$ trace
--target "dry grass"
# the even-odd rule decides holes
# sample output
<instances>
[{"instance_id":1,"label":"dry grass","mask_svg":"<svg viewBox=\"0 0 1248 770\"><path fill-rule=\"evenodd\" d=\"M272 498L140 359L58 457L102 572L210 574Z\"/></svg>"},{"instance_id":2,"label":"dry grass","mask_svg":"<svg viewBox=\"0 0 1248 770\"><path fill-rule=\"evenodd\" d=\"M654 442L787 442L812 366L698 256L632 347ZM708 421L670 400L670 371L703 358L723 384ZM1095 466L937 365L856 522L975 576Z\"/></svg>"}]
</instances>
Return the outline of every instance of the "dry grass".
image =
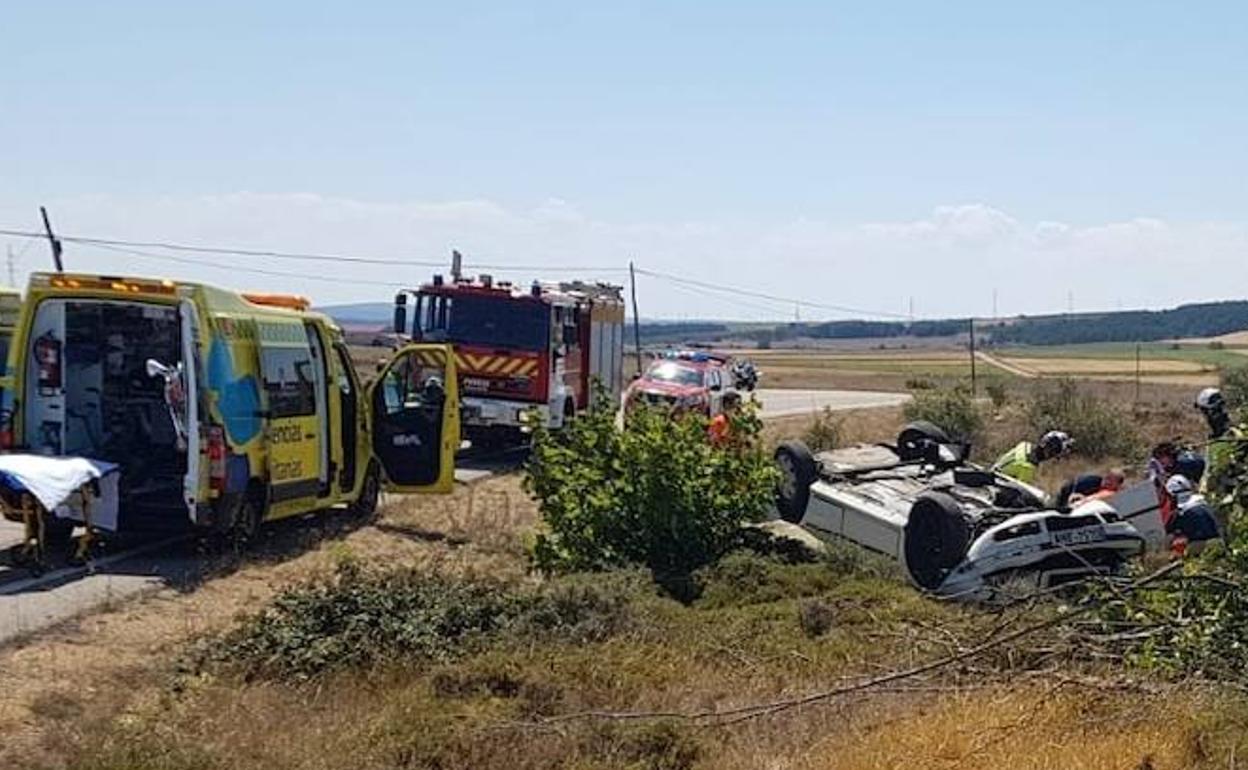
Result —
<instances>
[{"instance_id":1,"label":"dry grass","mask_svg":"<svg viewBox=\"0 0 1248 770\"><path fill-rule=\"evenodd\" d=\"M1108 374L1134 375L1136 365L1132 359L1110 358L1098 359L1094 358L1002 357L1005 362L1044 375L1063 375L1078 376L1082 374L1100 375ZM1195 361L1172 359L1143 359L1141 363L1141 372L1147 376L1166 374L1199 373L1213 371L1214 367Z\"/></svg>"},{"instance_id":2,"label":"dry grass","mask_svg":"<svg viewBox=\"0 0 1248 770\"><path fill-rule=\"evenodd\" d=\"M714 605L685 607L642 591L635 600L639 622L627 634L589 645L508 643L436 668L417 664L332 677L309 688L178 673L173 665L189 640L230 627L239 612L254 611L283 586L324 573L346 556L381 564L422 564L444 573L502 575L528 581L521 543L537 521L536 508L512 475L457 489L453 498L405 498L388 507L376 526L315 538L289 553L258 558L185 594L169 593L106 613L0 654L6 698L0 706L0 766L115 770L225 768L232 770L426 767L513 770L521 768L767 768L802 770L893 767L1044 768L1227 767L1240 747L1248 712L1237 700L1186 689L1157 694L1062 684L1052 677L966 691L947 686L982 681L975 669L951 669L933 692L883 693L790 712L723 730L676 724L573 722L554 730L531 725L536 717L594 709L718 709L828 687L843 677L886 671L944 654L950 641L979 639L993 616L929 601L899 582L868 576L832 580L796 572L768 590L748 574L720 586ZM1184 390L1146 385L1137 417L1150 437L1169 437L1199 429ZM888 440L904 422L899 407L844 413L844 442ZM768 424L765 440L800 434L811 418L794 416ZM821 604L820 634L803 627L802 594ZM1005 416L988 428L1004 444L1023 428ZM1072 461L1044 469L1051 486L1084 466ZM1104 397L1122 399L1131 388L1102 382L1091 386ZM1012 398L1025 398L1028 384L1011 380Z\"/></svg>"}]
</instances>

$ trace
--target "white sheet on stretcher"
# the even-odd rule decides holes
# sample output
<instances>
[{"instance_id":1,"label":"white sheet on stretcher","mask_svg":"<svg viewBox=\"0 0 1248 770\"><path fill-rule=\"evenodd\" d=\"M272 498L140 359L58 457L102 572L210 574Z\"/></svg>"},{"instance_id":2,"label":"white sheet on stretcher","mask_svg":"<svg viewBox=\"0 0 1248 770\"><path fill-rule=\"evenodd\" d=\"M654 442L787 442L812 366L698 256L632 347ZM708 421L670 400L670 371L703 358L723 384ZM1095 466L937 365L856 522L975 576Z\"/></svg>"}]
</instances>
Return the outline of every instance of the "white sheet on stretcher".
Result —
<instances>
[{"instance_id":1,"label":"white sheet on stretcher","mask_svg":"<svg viewBox=\"0 0 1248 770\"><path fill-rule=\"evenodd\" d=\"M14 490L28 491L48 510L53 511L58 518L80 521L84 521L80 497L74 494L84 485L98 480L99 495L92 503L90 514L92 526L115 531L118 523L119 495L118 484L120 475L116 464L77 457L56 457L28 454L2 454L0 458L0 483Z\"/></svg>"}]
</instances>

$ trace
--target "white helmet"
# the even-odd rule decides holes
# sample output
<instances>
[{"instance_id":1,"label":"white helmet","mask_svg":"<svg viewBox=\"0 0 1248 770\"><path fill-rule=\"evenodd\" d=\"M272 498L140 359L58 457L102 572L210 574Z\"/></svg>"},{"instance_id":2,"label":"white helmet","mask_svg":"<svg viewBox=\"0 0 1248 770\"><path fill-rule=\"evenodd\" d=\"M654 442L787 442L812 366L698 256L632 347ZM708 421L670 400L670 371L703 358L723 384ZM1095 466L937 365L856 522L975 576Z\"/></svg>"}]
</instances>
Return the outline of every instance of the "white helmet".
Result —
<instances>
[{"instance_id":1,"label":"white helmet","mask_svg":"<svg viewBox=\"0 0 1248 770\"><path fill-rule=\"evenodd\" d=\"M1058 457L1070 451L1074 445L1074 441L1066 432L1054 430L1045 433L1041 438L1039 443L1049 457Z\"/></svg>"},{"instance_id":2,"label":"white helmet","mask_svg":"<svg viewBox=\"0 0 1248 770\"><path fill-rule=\"evenodd\" d=\"M1195 407L1203 411L1213 411L1225 408L1226 403L1223 395L1219 389L1214 387L1208 387L1199 392L1195 401Z\"/></svg>"},{"instance_id":3,"label":"white helmet","mask_svg":"<svg viewBox=\"0 0 1248 770\"><path fill-rule=\"evenodd\" d=\"M1194 489L1192 482L1185 476L1181 474L1174 474L1166 481L1165 488L1168 494L1177 499L1182 498L1193 493Z\"/></svg>"}]
</instances>

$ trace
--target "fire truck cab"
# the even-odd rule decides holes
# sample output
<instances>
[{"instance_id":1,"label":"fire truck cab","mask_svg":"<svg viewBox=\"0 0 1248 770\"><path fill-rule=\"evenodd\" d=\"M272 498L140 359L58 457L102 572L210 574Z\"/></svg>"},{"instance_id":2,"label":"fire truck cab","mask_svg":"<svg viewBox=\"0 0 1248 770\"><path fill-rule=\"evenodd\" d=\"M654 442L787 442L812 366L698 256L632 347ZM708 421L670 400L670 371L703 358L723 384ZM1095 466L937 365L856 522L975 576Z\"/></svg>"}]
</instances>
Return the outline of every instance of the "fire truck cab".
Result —
<instances>
[{"instance_id":1,"label":"fire truck cab","mask_svg":"<svg viewBox=\"0 0 1248 770\"><path fill-rule=\"evenodd\" d=\"M533 283L526 289L483 275L475 279L437 277L417 290L398 293L395 306L395 331L417 341L450 343L454 349L459 376L463 433L475 446L496 446L518 440L534 413L547 428L558 429L579 411L591 405L594 381L599 381L612 395L619 396L623 384L624 308L620 286L581 282Z\"/></svg>"}]
</instances>

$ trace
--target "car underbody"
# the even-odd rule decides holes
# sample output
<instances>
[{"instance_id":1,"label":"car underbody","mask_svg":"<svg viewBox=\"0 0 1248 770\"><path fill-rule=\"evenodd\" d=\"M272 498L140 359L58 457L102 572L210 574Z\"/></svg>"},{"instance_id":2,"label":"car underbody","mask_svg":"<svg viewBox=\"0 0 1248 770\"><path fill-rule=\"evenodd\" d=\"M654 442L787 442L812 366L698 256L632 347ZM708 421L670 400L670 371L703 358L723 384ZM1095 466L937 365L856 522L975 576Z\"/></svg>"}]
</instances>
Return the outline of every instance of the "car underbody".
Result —
<instances>
[{"instance_id":1,"label":"car underbody","mask_svg":"<svg viewBox=\"0 0 1248 770\"><path fill-rule=\"evenodd\" d=\"M1052 507L1041 490L965 461L968 448L953 441L931 424L915 423L904 429L895 445L859 445L813 455L798 442L784 442L776 452L783 478L777 497L778 513L825 539L843 538L898 560L915 586L942 595L980 599L1008 580L1021 577L1043 586L1115 569L1144 549L1144 539L1132 524L1120 519L1111 505L1095 500L1065 512Z\"/></svg>"}]
</instances>

